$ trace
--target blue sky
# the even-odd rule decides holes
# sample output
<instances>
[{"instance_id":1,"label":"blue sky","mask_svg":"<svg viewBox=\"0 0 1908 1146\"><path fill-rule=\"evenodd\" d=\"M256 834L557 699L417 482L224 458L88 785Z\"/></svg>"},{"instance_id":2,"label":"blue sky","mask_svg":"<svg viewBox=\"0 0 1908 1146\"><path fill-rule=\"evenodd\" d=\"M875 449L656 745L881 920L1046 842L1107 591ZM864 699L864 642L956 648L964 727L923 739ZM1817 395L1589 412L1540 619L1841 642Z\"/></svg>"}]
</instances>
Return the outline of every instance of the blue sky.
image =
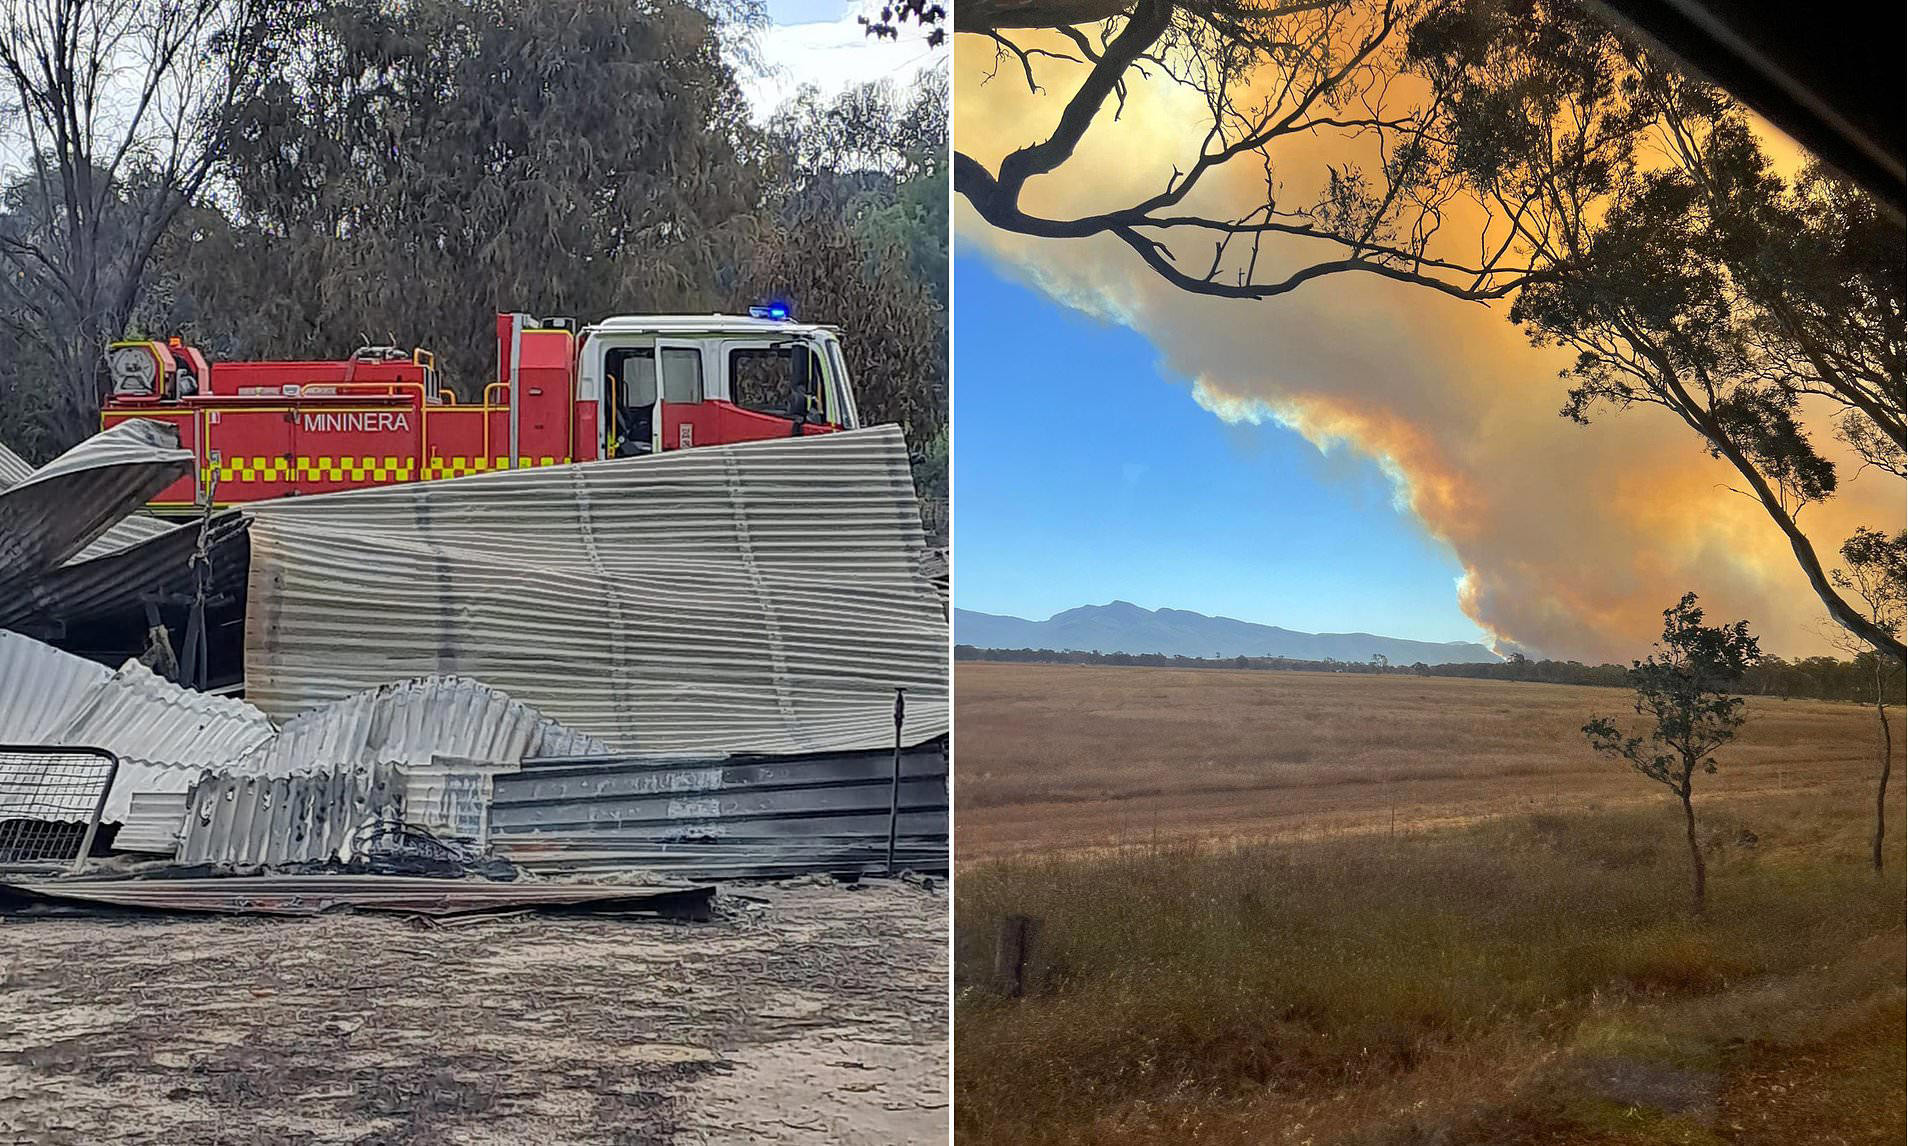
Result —
<instances>
[{"instance_id":1,"label":"blue sky","mask_svg":"<svg viewBox=\"0 0 1908 1146\"><path fill-rule=\"evenodd\" d=\"M1324 455L1296 433L1273 425L1231 425L1196 404L1187 380L1163 376L1155 348L1130 329L1094 321L1001 274L983 256L957 251L955 272L954 499L955 603L962 608L1041 619L1066 608L1123 599L1150 608L1175 607L1307 631L1365 631L1403 638L1438 641L1486 639L1457 606L1455 582L1463 570L1452 554L1394 506L1391 482L1373 462L1342 452Z\"/></svg>"},{"instance_id":2,"label":"blue sky","mask_svg":"<svg viewBox=\"0 0 1908 1146\"><path fill-rule=\"evenodd\" d=\"M783 25L812 23L836 20L852 7L852 0L768 0L766 7L772 23Z\"/></svg>"}]
</instances>

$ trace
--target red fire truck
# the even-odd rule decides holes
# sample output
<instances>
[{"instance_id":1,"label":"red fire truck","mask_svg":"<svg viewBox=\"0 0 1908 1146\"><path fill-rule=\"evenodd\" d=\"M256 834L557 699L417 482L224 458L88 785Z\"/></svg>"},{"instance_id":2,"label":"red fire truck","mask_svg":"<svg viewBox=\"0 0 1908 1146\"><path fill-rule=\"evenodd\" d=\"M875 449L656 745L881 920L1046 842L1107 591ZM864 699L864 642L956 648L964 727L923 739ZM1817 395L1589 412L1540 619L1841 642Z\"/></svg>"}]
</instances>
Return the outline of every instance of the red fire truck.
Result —
<instances>
[{"instance_id":1,"label":"red fire truck","mask_svg":"<svg viewBox=\"0 0 1908 1146\"><path fill-rule=\"evenodd\" d=\"M181 341L116 343L108 354L113 390L101 416L105 427L130 417L173 423L199 465L149 503L156 512L181 512L211 500L218 505L762 439L825 433L860 425L837 333L830 327L792 322L783 307L763 307L746 316L631 316L611 318L578 330L570 320L501 313L497 320L497 372L478 402L462 402L444 385L430 351L370 346L341 361L215 362Z\"/></svg>"}]
</instances>

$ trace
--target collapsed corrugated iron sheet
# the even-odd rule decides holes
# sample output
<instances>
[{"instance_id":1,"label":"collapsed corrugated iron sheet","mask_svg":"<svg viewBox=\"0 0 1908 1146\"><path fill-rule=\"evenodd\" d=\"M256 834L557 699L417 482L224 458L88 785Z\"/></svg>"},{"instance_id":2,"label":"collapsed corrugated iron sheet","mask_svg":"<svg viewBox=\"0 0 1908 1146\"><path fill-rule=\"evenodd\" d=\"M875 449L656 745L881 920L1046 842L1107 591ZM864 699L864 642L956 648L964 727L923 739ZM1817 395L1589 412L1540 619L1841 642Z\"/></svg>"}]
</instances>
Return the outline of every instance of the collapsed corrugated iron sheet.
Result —
<instances>
[{"instance_id":1,"label":"collapsed corrugated iron sheet","mask_svg":"<svg viewBox=\"0 0 1908 1146\"><path fill-rule=\"evenodd\" d=\"M358 852L362 833L382 823L401 821L403 784L394 766L357 765L306 775L209 775L195 785L188 796L176 856L180 863L244 867L281 865L288 863L351 859Z\"/></svg>"},{"instance_id":2,"label":"collapsed corrugated iron sheet","mask_svg":"<svg viewBox=\"0 0 1908 1146\"><path fill-rule=\"evenodd\" d=\"M0 742L94 747L113 752L121 762L101 820L112 822L125 818L134 792L185 792L205 768L226 765L268 740L275 731L267 716L245 702L186 689L162 678L132 659L114 671L15 633L0 631Z\"/></svg>"},{"instance_id":3,"label":"collapsed corrugated iron sheet","mask_svg":"<svg viewBox=\"0 0 1908 1146\"><path fill-rule=\"evenodd\" d=\"M31 476L35 467L20 456L4 443L0 441L0 493Z\"/></svg>"},{"instance_id":4,"label":"collapsed corrugated iron sheet","mask_svg":"<svg viewBox=\"0 0 1908 1146\"><path fill-rule=\"evenodd\" d=\"M567 728L506 693L476 681L456 677L436 676L384 684L298 715L283 723L276 736L233 764L233 772L273 776L305 771L372 764L430 765L439 758L512 765L530 755L580 754L609 752L600 741Z\"/></svg>"},{"instance_id":5,"label":"collapsed corrugated iron sheet","mask_svg":"<svg viewBox=\"0 0 1908 1146\"><path fill-rule=\"evenodd\" d=\"M129 798L129 808L111 847L117 851L172 855L178 850L187 807L188 795L185 791L172 792L132 792Z\"/></svg>"},{"instance_id":6,"label":"collapsed corrugated iron sheet","mask_svg":"<svg viewBox=\"0 0 1908 1146\"><path fill-rule=\"evenodd\" d=\"M199 543L199 522L168 522L137 508L142 499L129 496L98 474L88 488L77 488L77 478L61 487L76 494L85 513L69 516L63 497L52 501L50 509L61 521L40 527L84 534L87 521L96 516L117 519L76 552L51 565L24 559L0 572L0 627L36 634L57 634L64 624L138 613L150 597L177 598L194 590L189 561ZM0 495L49 471L57 478L73 453L102 463L121 455L136 456L142 448L123 439L147 435L176 443L176 433L157 422L126 423L77 447L40 472L0 443ZM207 588L216 597L235 597L244 591L247 556L243 539L248 520L235 510L215 515L206 532L211 581ZM70 548L71 536L57 548Z\"/></svg>"},{"instance_id":7,"label":"collapsed corrugated iron sheet","mask_svg":"<svg viewBox=\"0 0 1908 1146\"><path fill-rule=\"evenodd\" d=\"M16 634L0 632L0 741L104 747L122 758L102 819L122 823L117 848L172 854L182 862L243 866L352 859L366 828L404 824L488 844L502 857L532 866L649 868L715 877L771 876L810 871L879 871L885 866L893 778L891 750L666 757L608 753L601 742L556 724L535 709L474 681L438 677L383 686L299 716L280 730L247 703L179 688L132 661L115 672ZM937 738L903 751L897 826L897 865L918 870L945 870L949 858L946 738Z\"/></svg>"},{"instance_id":8,"label":"collapsed corrugated iron sheet","mask_svg":"<svg viewBox=\"0 0 1908 1146\"><path fill-rule=\"evenodd\" d=\"M100 747L116 753L122 761L185 770L219 767L242 758L275 735L270 720L252 705L234 698L201 693L165 680L137 661L129 660L82 703L60 733L60 743Z\"/></svg>"},{"instance_id":9,"label":"collapsed corrugated iron sheet","mask_svg":"<svg viewBox=\"0 0 1908 1146\"><path fill-rule=\"evenodd\" d=\"M908 688L906 743L920 743L948 729L947 628L938 597L920 565L923 537L903 440L897 427L689 450L653 457L479 475L452 481L372 489L261 504L252 514L246 669L249 699L280 719L397 677L449 673L482 679L624 752L799 752L891 744L894 689Z\"/></svg>"},{"instance_id":10,"label":"collapsed corrugated iron sheet","mask_svg":"<svg viewBox=\"0 0 1908 1146\"><path fill-rule=\"evenodd\" d=\"M195 463L193 452L180 448L176 427L145 419L132 419L95 435L0 491L0 590L55 568L94 546L96 555L150 538L169 528L151 519L127 519L147 500L177 478L190 472ZM117 523L121 535L101 549L97 545Z\"/></svg>"},{"instance_id":11,"label":"collapsed corrugated iron sheet","mask_svg":"<svg viewBox=\"0 0 1908 1146\"><path fill-rule=\"evenodd\" d=\"M572 883L508 882L354 874L272 875L179 879L68 880L0 883L0 906L42 904L206 913L306 916L342 909L445 916L516 910L631 912L706 919L714 896L714 887L681 885L635 886Z\"/></svg>"},{"instance_id":12,"label":"collapsed corrugated iron sheet","mask_svg":"<svg viewBox=\"0 0 1908 1146\"><path fill-rule=\"evenodd\" d=\"M90 695L112 677L112 669L64 652L18 634L0 631L0 742L23 744L51 744Z\"/></svg>"},{"instance_id":13,"label":"collapsed corrugated iron sheet","mask_svg":"<svg viewBox=\"0 0 1908 1146\"><path fill-rule=\"evenodd\" d=\"M0 627L32 633L57 630L60 625L102 617L138 613L148 597L176 598L191 594L195 587L189 563L199 543L200 528L197 523L171 527L154 519L134 517L120 522L79 558L10 586L0 597ZM240 511L227 511L212 518L207 527L208 593L215 597L237 597L244 592L247 567L246 532L249 521ZM98 556L87 556L115 539L119 530L135 521L155 522L160 528L145 539L111 549Z\"/></svg>"},{"instance_id":14,"label":"collapsed corrugated iron sheet","mask_svg":"<svg viewBox=\"0 0 1908 1146\"><path fill-rule=\"evenodd\" d=\"M789 756L744 755L715 760L612 757L525 760L520 772L496 774L490 814L490 845L497 854L522 865L571 868L629 867L690 873L703 877L764 877L806 872L876 872L885 869L894 769L893 751L866 750ZM946 740L938 739L903 751L898 801L896 867L944 872L948 866L948 805Z\"/></svg>"},{"instance_id":15,"label":"collapsed corrugated iron sheet","mask_svg":"<svg viewBox=\"0 0 1908 1146\"><path fill-rule=\"evenodd\" d=\"M940 738L902 751L898 790L892 751L660 759L611 755L523 759L520 766L355 764L291 775L210 774L194 786L183 809L176 859L183 864L246 867L353 860L370 854L378 838L396 830L423 827L442 837L461 839L524 866L574 870L634 868L713 878L770 877L807 872L880 872L886 868L890 815L894 816L897 868L943 872L948 866L947 742Z\"/></svg>"},{"instance_id":16,"label":"collapsed corrugated iron sheet","mask_svg":"<svg viewBox=\"0 0 1908 1146\"><path fill-rule=\"evenodd\" d=\"M892 428L271 503L212 520L208 541L240 559L213 561L214 579L242 568L248 526L257 539L247 640L250 692L265 708L181 689L132 661L115 671L0 632L0 740L103 746L123 759L104 819L124 822L120 846L239 866L350 857L352 831L393 818L480 838L492 828L502 853L541 863L654 867L726 875L877 869L886 861L894 689L908 689L897 862L921 870L947 867L947 695L944 566L926 552L900 432ZM13 549L14 568L34 571L0 595L0 625L85 609L130 610L165 577L182 577L201 531L143 520L114 534L84 523ZM133 488L107 479L153 445L129 431L1 488L16 512L64 481L92 519ZM504 683L563 723L489 685Z\"/></svg>"},{"instance_id":17,"label":"collapsed corrugated iron sheet","mask_svg":"<svg viewBox=\"0 0 1908 1146\"><path fill-rule=\"evenodd\" d=\"M148 541L158 536L185 530L192 533L194 527L164 520L143 511L130 514L113 523L104 533L68 561L68 565L96 560Z\"/></svg>"},{"instance_id":18,"label":"collapsed corrugated iron sheet","mask_svg":"<svg viewBox=\"0 0 1908 1146\"><path fill-rule=\"evenodd\" d=\"M490 771L515 767L528 753L607 753L607 746L543 717L537 710L478 682L452 677L430 677L385 685L306 712L285 723L273 737L193 787L187 804L180 807L179 862L247 866L349 859L355 854L355 834L375 825L401 823L481 839Z\"/></svg>"},{"instance_id":19,"label":"collapsed corrugated iron sheet","mask_svg":"<svg viewBox=\"0 0 1908 1146\"><path fill-rule=\"evenodd\" d=\"M431 767L443 759L513 766L529 752L595 753L609 750L601 742L558 725L527 705L476 681L442 677L388 684L297 716L280 729L263 713L246 702L184 689L130 660L116 672L16 633L0 631L0 743L75 745L103 748L120 757L121 766L102 819L123 823L137 794L187 792L206 769L241 776L275 777L383 764ZM139 842L164 828L147 822L131 838Z\"/></svg>"}]
</instances>

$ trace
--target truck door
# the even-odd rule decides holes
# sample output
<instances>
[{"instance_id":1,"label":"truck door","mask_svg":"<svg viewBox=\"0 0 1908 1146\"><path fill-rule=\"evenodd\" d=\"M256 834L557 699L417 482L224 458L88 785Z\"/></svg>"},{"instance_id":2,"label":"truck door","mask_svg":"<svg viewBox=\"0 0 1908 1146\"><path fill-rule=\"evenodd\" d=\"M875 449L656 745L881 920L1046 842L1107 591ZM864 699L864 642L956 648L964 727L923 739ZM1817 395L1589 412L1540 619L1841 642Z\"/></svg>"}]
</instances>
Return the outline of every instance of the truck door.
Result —
<instances>
[{"instance_id":1,"label":"truck door","mask_svg":"<svg viewBox=\"0 0 1908 1146\"><path fill-rule=\"evenodd\" d=\"M839 423L837 391L830 383L830 367L817 344L804 338L767 340L732 340L722 343L724 378L731 409L726 412L724 441L744 441L828 432Z\"/></svg>"},{"instance_id":2,"label":"truck door","mask_svg":"<svg viewBox=\"0 0 1908 1146\"><path fill-rule=\"evenodd\" d=\"M698 341L658 339L656 343L659 398L656 422L660 430L660 449L673 450L718 442L710 406L704 402L706 394L703 346Z\"/></svg>"},{"instance_id":3,"label":"truck door","mask_svg":"<svg viewBox=\"0 0 1908 1146\"><path fill-rule=\"evenodd\" d=\"M660 425L656 418L659 393L655 347L646 340L640 345L593 346L592 352L601 360L597 367L604 396L604 456L615 457L640 456L655 452L660 442Z\"/></svg>"}]
</instances>

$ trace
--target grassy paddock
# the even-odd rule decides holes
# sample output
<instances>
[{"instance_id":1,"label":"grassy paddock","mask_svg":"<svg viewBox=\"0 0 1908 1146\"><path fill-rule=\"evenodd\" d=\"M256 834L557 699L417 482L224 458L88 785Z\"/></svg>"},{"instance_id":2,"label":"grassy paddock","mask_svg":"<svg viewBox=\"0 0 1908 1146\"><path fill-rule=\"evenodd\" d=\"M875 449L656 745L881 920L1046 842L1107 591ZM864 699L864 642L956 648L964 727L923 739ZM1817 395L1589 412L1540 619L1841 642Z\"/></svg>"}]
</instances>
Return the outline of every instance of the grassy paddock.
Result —
<instances>
[{"instance_id":1,"label":"grassy paddock","mask_svg":"<svg viewBox=\"0 0 1908 1146\"><path fill-rule=\"evenodd\" d=\"M1626 789L1624 769L1591 752L1579 729L1591 715L1608 715L1629 724L1631 694L1623 690L1568 685L1350 674L1014 665L980 662L957 665L959 774L956 795L962 818L985 824L992 809L1203 791L1230 793L1404 781L1581 775ZM1751 697L1747 704L1748 723L1724 755L1724 776L1704 779L1712 789L1745 775L1830 766L1863 770L1874 760L1874 710L1847 703Z\"/></svg>"},{"instance_id":2,"label":"grassy paddock","mask_svg":"<svg viewBox=\"0 0 1908 1146\"><path fill-rule=\"evenodd\" d=\"M1579 728L1594 714L1629 722L1628 694L1608 688L1398 676L965 663L957 667L956 853L960 863L1147 842L1249 837L1273 841L1353 830L1388 834L1395 828L1444 827L1508 813L1628 806L1654 810L1666 793L1591 750ZM1751 698L1743 735L1721 754L1721 773L1699 777L1698 800L1752 812L1769 800L1810 792L1838 792L1855 820L1871 816L1880 739L1873 711L1849 704ZM1896 781L1890 819L1903 825L1903 783ZM1905 743L1898 709L1893 743Z\"/></svg>"},{"instance_id":3,"label":"grassy paddock","mask_svg":"<svg viewBox=\"0 0 1908 1146\"><path fill-rule=\"evenodd\" d=\"M956 1125L962 1141L1618 1142L1901 1141L1902 849L1897 841L1883 876L1865 866L1861 818L1847 815L1847 798L1803 795L1703 810L1711 873L1709 912L1692 918L1678 815L1672 807L1514 817L1455 831L1289 844L1142 846L1111 855L1002 860L965 868L956 883ZM1009 913L1039 919L1024 1000L1005 1000L991 986L997 921ZM1857 1131L1873 1124L1879 1137L1784 1138L1852 1115ZM1776 1095L1805 1092L1828 1105L1812 1115ZM1793 1063L1821 1061L1820 1079L1796 1081Z\"/></svg>"}]
</instances>

